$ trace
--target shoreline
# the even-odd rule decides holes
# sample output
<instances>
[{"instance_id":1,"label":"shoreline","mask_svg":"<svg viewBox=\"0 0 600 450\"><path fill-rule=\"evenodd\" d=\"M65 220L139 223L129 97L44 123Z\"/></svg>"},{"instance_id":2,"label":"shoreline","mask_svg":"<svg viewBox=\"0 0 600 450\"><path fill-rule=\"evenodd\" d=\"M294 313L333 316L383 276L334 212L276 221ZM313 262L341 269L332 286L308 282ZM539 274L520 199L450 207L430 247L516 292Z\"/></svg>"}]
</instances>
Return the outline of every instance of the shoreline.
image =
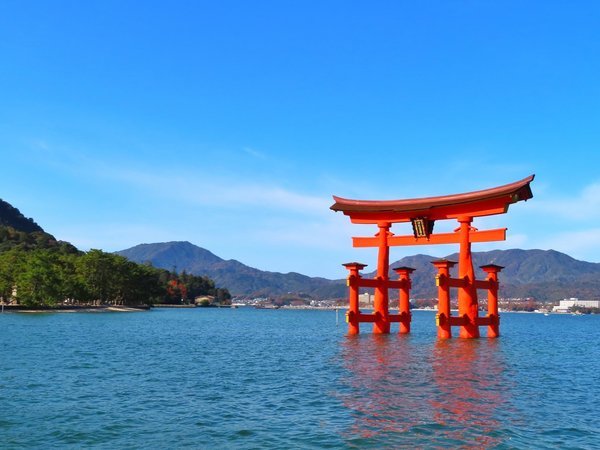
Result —
<instances>
[{"instance_id":1,"label":"shoreline","mask_svg":"<svg viewBox=\"0 0 600 450\"><path fill-rule=\"evenodd\" d=\"M66 313L89 312L96 312L100 313L105 312L140 312L150 310L150 306L143 305L132 307L134 306L120 306L112 305L90 306L64 306L64 305L53 307L34 307L32 308L20 305L5 305L0 307L0 311L4 313Z\"/></svg>"},{"instance_id":2,"label":"shoreline","mask_svg":"<svg viewBox=\"0 0 600 450\"><path fill-rule=\"evenodd\" d=\"M0 313L76 313L80 312L85 313L95 312L93 313L114 312L138 312L149 311L153 309L190 309L203 308L195 305L181 305L159 304L153 305L124 306L116 305L101 305L97 306L87 305L64 305L41 307L29 307L22 305L0 305ZM226 305L211 305L204 308L229 308L233 309L237 308L236 306Z\"/></svg>"},{"instance_id":3,"label":"shoreline","mask_svg":"<svg viewBox=\"0 0 600 450\"><path fill-rule=\"evenodd\" d=\"M150 311L154 309L195 309L200 307L193 305L181 305L157 304L151 306L147 305L129 306L108 305L92 306L63 305L52 307L29 307L21 305L0 305L0 313L15 313L36 314L45 313L94 313L117 312L137 312ZM210 306L209 309L216 308L234 309L243 308L273 310L279 309L288 310L300 310L347 311L349 307L345 306L334 307L330 306L291 306L269 307L258 307L251 305L244 306L232 305L222 305L220 306ZM585 315L587 314L565 313L561 313L545 311L500 311L501 314L506 313L533 314L556 315ZM428 308L412 308L411 311L429 311L436 312L436 309Z\"/></svg>"}]
</instances>

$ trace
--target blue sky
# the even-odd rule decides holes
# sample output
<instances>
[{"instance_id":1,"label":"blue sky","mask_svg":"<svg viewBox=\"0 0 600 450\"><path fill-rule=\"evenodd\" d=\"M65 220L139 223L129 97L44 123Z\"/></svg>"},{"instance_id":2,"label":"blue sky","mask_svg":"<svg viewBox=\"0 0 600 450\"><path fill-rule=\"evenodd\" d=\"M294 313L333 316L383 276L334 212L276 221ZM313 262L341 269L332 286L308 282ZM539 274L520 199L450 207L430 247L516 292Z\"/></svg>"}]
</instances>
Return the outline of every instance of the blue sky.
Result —
<instances>
[{"instance_id":1,"label":"blue sky","mask_svg":"<svg viewBox=\"0 0 600 450\"><path fill-rule=\"evenodd\" d=\"M387 199L440 195L482 189L515 181L535 173L533 200L511 206L509 214L475 221L477 228L509 227L507 242L474 245L474 251L501 248L552 248L589 261L600 263L600 3L580 1L425 1L252 1L142 1L4 1L0 5L0 197L35 219L47 231L84 249L120 250L141 243L185 240L259 269L331 277L345 277L341 263L356 260L375 266L375 250L351 248L350 236L374 234L370 227L352 226L345 216L329 210L332 194L350 198ZM392 259L421 252L441 257L456 250L451 246L393 248ZM454 224L436 224L436 230L453 229ZM397 224L393 232L410 232Z\"/></svg>"}]
</instances>

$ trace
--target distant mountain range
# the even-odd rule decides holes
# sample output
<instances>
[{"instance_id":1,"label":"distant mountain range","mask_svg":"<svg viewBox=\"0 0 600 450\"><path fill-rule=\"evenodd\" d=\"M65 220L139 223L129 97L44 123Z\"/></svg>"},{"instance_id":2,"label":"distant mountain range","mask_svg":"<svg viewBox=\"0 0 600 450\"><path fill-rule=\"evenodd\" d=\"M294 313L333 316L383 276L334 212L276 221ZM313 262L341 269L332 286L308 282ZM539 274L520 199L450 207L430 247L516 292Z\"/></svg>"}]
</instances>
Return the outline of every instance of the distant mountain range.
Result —
<instances>
[{"instance_id":1,"label":"distant mountain range","mask_svg":"<svg viewBox=\"0 0 600 450\"><path fill-rule=\"evenodd\" d=\"M557 251L511 249L509 250L496 250L484 252L473 252L474 265L476 270L475 274L478 279L484 279L486 275L478 266L493 263L504 267L499 276L501 287L500 296L507 298L520 298L531 297L544 301L575 297L590 299L600 297L600 264L580 261ZM391 267L408 266L416 269L412 277L412 291L411 296L420 298L437 297L437 290L433 282L436 272L430 261L438 259L427 255L416 255L403 258L390 265ZM458 262L458 252L444 257ZM456 276L457 266L451 276ZM373 272L365 276L374 276Z\"/></svg>"},{"instance_id":2,"label":"distant mountain range","mask_svg":"<svg viewBox=\"0 0 600 450\"><path fill-rule=\"evenodd\" d=\"M142 244L116 253L136 262L152 264L157 267L208 276L220 286L227 287L232 294L252 296L279 295L291 293L308 295L318 298L329 298L344 297L348 294L345 280L332 280L310 277L297 273L283 273L263 271L247 266L236 260L225 260L204 249L187 242L167 242L165 243ZM527 250L513 249L473 253L475 266L494 263L505 267L500 275L502 297L533 297L540 300L557 300L567 297L600 298L600 264L579 261L565 254L552 250ZM437 293L434 283L435 269L431 263L436 257L420 254L403 258L391 264L390 267L407 266L415 268L411 296L415 298L427 298L436 297ZM476 277L484 279L484 273L477 268ZM457 253L445 257L451 260L458 260ZM374 274L365 272L366 277Z\"/></svg>"},{"instance_id":3,"label":"distant mountain range","mask_svg":"<svg viewBox=\"0 0 600 450\"><path fill-rule=\"evenodd\" d=\"M323 298L343 297L345 290L345 285L341 286L341 282L322 278L315 278L296 273L283 273L264 271L247 266L236 260L225 260L202 248L187 242L165 242L167 243L142 244L116 253L138 263L150 263L154 266L180 272L184 270L191 274L207 276L215 281L217 286L225 287L234 295L248 295L257 296L280 295L289 293L304 294L314 297Z\"/></svg>"}]
</instances>

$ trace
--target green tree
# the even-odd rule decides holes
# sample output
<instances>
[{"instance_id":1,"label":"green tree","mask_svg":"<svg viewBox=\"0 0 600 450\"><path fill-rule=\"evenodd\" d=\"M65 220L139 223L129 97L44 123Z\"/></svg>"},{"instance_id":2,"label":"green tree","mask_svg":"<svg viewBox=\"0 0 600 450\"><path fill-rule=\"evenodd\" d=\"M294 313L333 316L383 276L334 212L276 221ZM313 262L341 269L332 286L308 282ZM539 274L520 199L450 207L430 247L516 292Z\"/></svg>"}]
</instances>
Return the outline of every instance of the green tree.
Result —
<instances>
[{"instance_id":1,"label":"green tree","mask_svg":"<svg viewBox=\"0 0 600 450\"><path fill-rule=\"evenodd\" d=\"M46 236L38 235L33 236L5 228L5 234L12 234L16 241L24 243L29 239L34 246L39 244L44 247L33 250L26 245L15 245L8 248L0 249L0 298L8 300L16 289L16 298L21 304L35 306L50 306L66 300L75 303L117 304L134 305L191 300L200 295L213 295L218 303L227 303L231 297L226 289L216 288L214 283L210 278L191 275L184 272L179 276L166 270L134 263L121 256L94 249L86 253L79 252L67 243L59 243L50 247L45 247L48 242Z\"/></svg>"},{"instance_id":2,"label":"green tree","mask_svg":"<svg viewBox=\"0 0 600 450\"><path fill-rule=\"evenodd\" d=\"M61 295L63 299L72 302L88 302L91 298L89 291L86 288L83 278L77 269L78 265L78 259L82 256L72 253L65 253L63 252L58 254L57 265L57 269L59 274L60 280Z\"/></svg>"},{"instance_id":3,"label":"green tree","mask_svg":"<svg viewBox=\"0 0 600 450\"><path fill-rule=\"evenodd\" d=\"M17 292L17 298L20 303L27 306L53 306L61 300L61 287L56 254L46 250L35 250L37 251L27 252L24 261L15 277Z\"/></svg>"},{"instance_id":4,"label":"green tree","mask_svg":"<svg viewBox=\"0 0 600 450\"><path fill-rule=\"evenodd\" d=\"M16 275L21 269L22 264L25 257L25 253L17 249L13 249L11 250L0 253L0 296L6 303L12 296L13 290L16 285Z\"/></svg>"},{"instance_id":5,"label":"green tree","mask_svg":"<svg viewBox=\"0 0 600 450\"><path fill-rule=\"evenodd\" d=\"M123 300L124 304L131 305L149 304L158 303L164 296L166 292L160 281L160 274L158 270L148 266L127 261L126 266L126 276L123 281Z\"/></svg>"},{"instance_id":6,"label":"green tree","mask_svg":"<svg viewBox=\"0 0 600 450\"><path fill-rule=\"evenodd\" d=\"M121 287L120 281L122 274L117 266L116 259L121 257L107 253L96 249L92 249L77 260L77 273L81 277L82 283L89 296L90 300L97 304L107 304L116 301Z\"/></svg>"},{"instance_id":7,"label":"green tree","mask_svg":"<svg viewBox=\"0 0 600 450\"><path fill-rule=\"evenodd\" d=\"M199 296L206 295L214 295L215 284L212 280L206 277L193 275L183 272L180 277L181 278L181 282L185 285L187 293L187 298L192 300Z\"/></svg>"},{"instance_id":8,"label":"green tree","mask_svg":"<svg viewBox=\"0 0 600 450\"><path fill-rule=\"evenodd\" d=\"M215 290L215 302L219 304L224 305L231 304L231 296L228 290L223 288L218 288L216 289Z\"/></svg>"}]
</instances>

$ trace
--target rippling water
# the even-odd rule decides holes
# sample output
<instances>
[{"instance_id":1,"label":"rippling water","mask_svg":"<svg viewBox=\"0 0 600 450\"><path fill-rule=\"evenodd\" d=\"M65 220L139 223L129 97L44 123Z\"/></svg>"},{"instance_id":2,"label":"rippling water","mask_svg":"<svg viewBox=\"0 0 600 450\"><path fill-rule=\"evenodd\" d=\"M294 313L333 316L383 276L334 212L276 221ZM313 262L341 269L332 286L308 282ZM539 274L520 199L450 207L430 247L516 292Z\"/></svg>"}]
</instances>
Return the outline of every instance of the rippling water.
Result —
<instances>
[{"instance_id":1,"label":"rippling water","mask_svg":"<svg viewBox=\"0 0 600 450\"><path fill-rule=\"evenodd\" d=\"M568 316L529 314L503 314L500 339L437 341L433 312L415 311L411 336L373 336L363 324L365 333L353 338L346 338L342 312L338 327L334 311L232 309L156 310L142 313L0 314L0 448L381 448L600 448L600 432L597 425L600 408L600 316Z\"/></svg>"}]
</instances>

